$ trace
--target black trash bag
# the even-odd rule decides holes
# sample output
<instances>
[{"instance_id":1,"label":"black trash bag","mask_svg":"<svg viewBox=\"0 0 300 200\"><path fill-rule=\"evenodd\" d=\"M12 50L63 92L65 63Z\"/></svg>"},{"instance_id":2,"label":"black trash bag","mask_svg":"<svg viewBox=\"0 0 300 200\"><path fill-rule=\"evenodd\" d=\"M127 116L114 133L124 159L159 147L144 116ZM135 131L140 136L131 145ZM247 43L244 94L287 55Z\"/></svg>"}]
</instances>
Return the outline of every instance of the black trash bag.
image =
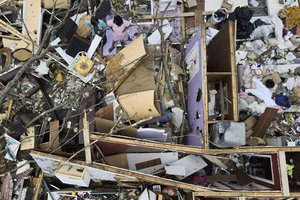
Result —
<instances>
[{"instance_id":1,"label":"black trash bag","mask_svg":"<svg viewBox=\"0 0 300 200\"><path fill-rule=\"evenodd\" d=\"M232 14L231 12L228 19L232 21L236 20L237 22L237 39L244 39L249 38L249 37L254 30L255 29L254 24L250 22L251 19L254 13L254 11L247 7L237 7Z\"/></svg>"}]
</instances>

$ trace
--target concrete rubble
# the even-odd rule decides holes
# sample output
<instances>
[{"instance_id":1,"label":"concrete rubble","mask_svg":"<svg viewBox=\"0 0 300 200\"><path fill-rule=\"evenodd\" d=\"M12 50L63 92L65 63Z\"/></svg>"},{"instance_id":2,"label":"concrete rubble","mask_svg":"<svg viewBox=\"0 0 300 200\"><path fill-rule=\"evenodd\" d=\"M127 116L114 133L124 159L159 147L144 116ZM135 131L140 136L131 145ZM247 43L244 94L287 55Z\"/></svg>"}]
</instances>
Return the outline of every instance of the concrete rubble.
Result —
<instances>
[{"instance_id":1,"label":"concrete rubble","mask_svg":"<svg viewBox=\"0 0 300 200\"><path fill-rule=\"evenodd\" d=\"M57 0L1 0L0 5L0 157L0 199L7 200L31 199L36 200L124 199L153 200L239 199L292 199L300 196L300 16L299 1L245 0Z\"/></svg>"}]
</instances>

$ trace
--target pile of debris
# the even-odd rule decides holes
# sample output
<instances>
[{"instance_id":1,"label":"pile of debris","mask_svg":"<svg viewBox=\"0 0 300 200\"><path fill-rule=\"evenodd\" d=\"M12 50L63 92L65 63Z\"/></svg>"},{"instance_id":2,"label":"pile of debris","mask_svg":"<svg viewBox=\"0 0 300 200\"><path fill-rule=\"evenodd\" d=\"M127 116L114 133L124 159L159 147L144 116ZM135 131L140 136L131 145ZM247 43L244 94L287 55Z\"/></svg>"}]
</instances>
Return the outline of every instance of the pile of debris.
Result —
<instances>
[{"instance_id":1,"label":"pile of debris","mask_svg":"<svg viewBox=\"0 0 300 200\"><path fill-rule=\"evenodd\" d=\"M300 94L300 62L299 7L288 5L278 13L253 20L259 12L256 8L260 5L254 0L246 2L246 6L232 6L232 2L224 0L221 8L210 14L206 23L202 18L199 1L193 0L178 1L174 0L100 0L2 0L0 4L0 56L0 139L1 199L139 199L143 200L164 199L186 199L197 196L217 196L219 192L231 192L231 196L239 196L238 190L255 191L263 189L281 190L278 163L285 163L285 157L269 152L266 156L250 155L238 149L235 154L232 147L253 146L299 146L300 122L299 98ZM271 169L270 165L278 168L273 173L273 186L261 180L262 169ZM298 187L299 181L289 171L283 175L289 178L289 184ZM292 165L297 156L291 155L288 164L298 169L298 165ZM227 48L223 55L215 55L214 50ZM236 88L236 70L240 77ZM225 57L224 62L220 64L220 59ZM190 24L187 17L193 17ZM215 44L222 43L222 48Z\"/></svg>"}]
</instances>

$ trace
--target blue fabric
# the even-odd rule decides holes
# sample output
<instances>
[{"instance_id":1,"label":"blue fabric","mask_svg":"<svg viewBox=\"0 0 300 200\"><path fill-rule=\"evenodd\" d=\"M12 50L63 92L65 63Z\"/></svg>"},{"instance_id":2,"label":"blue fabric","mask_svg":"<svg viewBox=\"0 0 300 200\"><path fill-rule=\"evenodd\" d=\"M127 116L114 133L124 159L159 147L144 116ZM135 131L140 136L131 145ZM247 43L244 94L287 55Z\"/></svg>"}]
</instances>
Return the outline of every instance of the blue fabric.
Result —
<instances>
[{"instance_id":1,"label":"blue fabric","mask_svg":"<svg viewBox=\"0 0 300 200\"><path fill-rule=\"evenodd\" d=\"M106 27L106 23L102 20L98 19L98 23L99 21L98 26L98 27L100 30L104 30ZM94 26L91 24L91 20L89 19L90 20L85 20L85 24L92 27Z\"/></svg>"},{"instance_id":2,"label":"blue fabric","mask_svg":"<svg viewBox=\"0 0 300 200\"><path fill-rule=\"evenodd\" d=\"M91 20L89 19L87 20L85 20L85 24L91 27L92 31L92 36L94 37L96 33L100 33L98 32L103 31L106 29L106 23L102 20L98 19L98 24L97 26L93 26L91 23Z\"/></svg>"},{"instance_id":3,"label":"blue fabric","mask_svg":"<svg viewBox=\"0 0 300 200\"><path fill-rule=\"evenodd\" d=\"M291 104L290 100L289 100L288 96L282 95L278 96L275 98L275 103L278 105L288 108L290 108Z\"/></svg>"}]
</instances>

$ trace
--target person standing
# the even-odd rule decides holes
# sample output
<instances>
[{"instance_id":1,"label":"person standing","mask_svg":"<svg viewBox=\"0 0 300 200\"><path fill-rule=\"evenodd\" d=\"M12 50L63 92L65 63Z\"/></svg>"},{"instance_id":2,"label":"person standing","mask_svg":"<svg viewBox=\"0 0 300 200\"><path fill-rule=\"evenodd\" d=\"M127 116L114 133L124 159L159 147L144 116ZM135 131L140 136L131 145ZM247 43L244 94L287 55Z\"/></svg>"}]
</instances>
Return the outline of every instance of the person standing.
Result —
<instances>
[{"instance_id":1,"label":"person standing","mask_svg":"<svg viewBox=\"0 0 300 200\"><path fill-rule=\"evenodd\" d=\"M113 42L111 48L110 46L109 52L110 52L115 48L116 42L121 41L122 44L124 44L124 41L127 37L130 41L130 39L128 35L128 31L130 24L130 22L126 20L124 20L121 16L117 15L112 19L107 21L107 25L111 28L113 36Z\"/></svg>"}]
</instances>

